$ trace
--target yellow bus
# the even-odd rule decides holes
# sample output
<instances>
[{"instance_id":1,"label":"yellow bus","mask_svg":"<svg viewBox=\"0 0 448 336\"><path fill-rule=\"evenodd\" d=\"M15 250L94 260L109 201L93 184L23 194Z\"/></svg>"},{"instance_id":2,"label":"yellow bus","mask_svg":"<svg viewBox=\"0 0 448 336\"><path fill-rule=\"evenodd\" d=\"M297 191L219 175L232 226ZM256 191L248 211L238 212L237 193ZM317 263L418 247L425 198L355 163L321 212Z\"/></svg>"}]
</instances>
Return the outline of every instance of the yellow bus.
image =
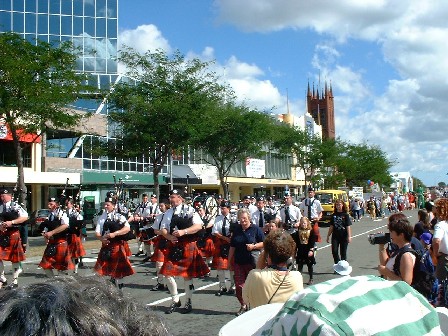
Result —
<instances>
[{"instance_id":1,"label":"yellow bus","mask_svg":"<svg viewBox=\"0 0 448 336\"><path fill-rule=\"evenodd\" d=\"M330 220L331 216L334 212L334 202L338 199L342 200L346 205L347 211L349 211L349 198L347 192L343 190L319 190L315 192L315 198L320 201L323 209L323 215L321 221L327 222Z\"/></svg>"}]
</instances>

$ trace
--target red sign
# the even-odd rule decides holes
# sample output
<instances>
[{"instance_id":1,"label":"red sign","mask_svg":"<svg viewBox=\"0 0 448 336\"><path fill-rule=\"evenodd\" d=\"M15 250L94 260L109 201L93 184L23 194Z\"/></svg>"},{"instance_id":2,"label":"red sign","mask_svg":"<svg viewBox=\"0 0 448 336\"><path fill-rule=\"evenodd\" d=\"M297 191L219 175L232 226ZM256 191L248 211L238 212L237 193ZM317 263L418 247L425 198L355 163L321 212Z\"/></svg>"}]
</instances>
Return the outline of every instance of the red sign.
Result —
<instances>
[{"instance_id":1,"label":"red sign","mask_svg":"<svg viewBox=\"0 0 448 336\"><path fill-rule=\"evenodd\" d=\"M22 142L29 142L40 143L41 139L41 137L34 134L26 133L22 130L18 130L17 133L19 137L19 141ZM0 140L7 140L12 141L13 139L12 134L8 127L4 121L0 120Z\"/></svg>"}]
</instances>

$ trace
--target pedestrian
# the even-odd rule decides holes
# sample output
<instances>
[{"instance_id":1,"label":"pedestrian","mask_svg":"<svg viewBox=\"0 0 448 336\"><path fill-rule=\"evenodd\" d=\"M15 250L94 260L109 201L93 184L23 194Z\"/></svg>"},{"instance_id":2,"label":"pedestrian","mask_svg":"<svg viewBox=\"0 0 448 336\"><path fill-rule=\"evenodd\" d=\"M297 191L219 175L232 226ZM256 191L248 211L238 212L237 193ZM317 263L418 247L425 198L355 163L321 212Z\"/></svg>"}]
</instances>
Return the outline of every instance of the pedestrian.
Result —
<instances>
[{"instance_id":1,"label":"pedestrian","mask_svg":"<svg viewBox=\"0 0 448 336\"><path fill-rule=\"evenodd\" d=\"M72 260L70 250L68 246L67 237L69 225L69 219L64 211L59 207L59 200L53 197L50 197L48 203L48 208L50 211L49 217L39 226L39 231L43 231L43 235L47 243L42 259L39 265L44 271L47 277L54 277L53 269L55 269L59 272L65 272L68 270L74 270L75 266Z\"/></svg>"},{"instance_id":2,"label":"pedestrian","mask_svg":"<svg viewBox=\"0 0 448 336\"><path fill-rule=\"evenodd\" d=\"M28 218L28 213L18 204L12 201L12 190L5 188L3 188L0 193L1 204L0 209L0 222L2 222L0 229L0 288L12 289L18 287L18 278L22 270L20 265L21 261L25 260L25 255L22 244L19 230L21 226L25 225ZM4 270L4 261L9 261L12 263L13 275L12 283L8 286Z\"/></svg>"},{"instance_id":3,"label":"pedestrian","mask_svg":"<svg viewBox=\"0 0 448 336\"><path fill-rule=\"evenodd\" d=\"M420 209L418 212L418 221L414 226L413 232L414 230L413 236L417 238L421 237L422 234L426 232L430 232L431 228L431 224L429 220L429 216L427 211L425 210L427 209Z\"/></svg>"},{"instance_id":4,"label":"pedestrian","mask_svg":"<svg viewBox=\"0 0 448 336\"><path fill-rule=\"evenodd\" d=\"M361 208L359 200L357 198L353 198L355 199L350 203L352 213L354 220L359 222L361 217Z\"/></svg>"},{"instance_id":5,"label":"pedestrian","mask_svg":"<svg viewBox=\"0 0 448 336\"><path fill-rule=\"evenodd\" d=\"M434 232L432 242L433 253L437 257L436 276L439 281L445 281L448 276L447 270L448 260L448 198L441 198L436 200L434 208L434 213L437 223L434 228Z\"/></svg>"},{"instance_id":6,"label":"pedestrian","mask_svg":"<svg viewBox=\"0 0 448 336\"><path fill-rule=\"evenodd\" d=\"M214 222L212 233L214 238L214 248L212 266L217 272L219 284L219 288L215 295L220 296L224 294L235 295L234 272L230 271L229 277L231 280L229 290L226 286L225 280L226 278L225 274L229 267L229 263L228 259L229 255L231 236L231 220L230 211L231 205L229 201L222 201L220 205L221 215L217 216Z\"/></svg>"},{"instance_id":7,"label":"pedestrian","mask_svg":"<svg viewBox=\"0 0 448 336\"><path fill-rule=\"evenodd\" d=\"M248 307L244 301L242 294L242 289L246 279L250 271L255 268L260 251L263 247L264 234L260 227L255 225L251 225L251 214L249 210L244 208L238 210L237 218L238 218L240 225L236 227L231 238L229 254L229 270L234 272L234 278L236 290L236 296L240 304L240 308L236 315L239 316L248 310Z\"/></svg>"},{"instance_id":8,"label":"pedestrian","mask_svg":"<svg viewBox=\"0 0 448 336\"><path fill-rule=\"evenodd\" d=\"M68 219L68 225L69 225L67 235L68 248L72 257L72 260L75 265L74 273L77 274L78 270L79 263L82 257L86 255L86 252L82 243L81 234L81 230L84 225L83 216L76 209L73 204L73 200L69 199L65 203L66 211Z\"/></svg>"},{"instance_id":9,"label":"pedestrian","mask_svg":"<svg viewBox=\"0 0 448 336\"><path fill-rule=\"evenodd\" d=\"M328 232L326 240L328 244L330 241L330 235L331 237L331 245L334 264L337 264L341 260L347 260L347 252L348 244L351 243L352 236L351 231L351 225L352 225L350 217L347 211L346 204L341 200L336 200L334 207L334 212L330 220L330 226Z\"/></svg>"},{"instance_id":10,"label":"pedestrian","mask_svg":"<svg viewBox=\"0 0 448 336\"><path fill-rule=\"evenodd\" d=\"M319 200L315 198L315 190L311 185L308 189L308 197L303 200L299 207L302 212L302 215L307 217L311 222L314 233L317 238L316 242L321 242L321 238L319 228L319 221L322 217L323 213L323 209L321 204Z\"/></svg>"},{"instance_id":11,"label":"pedestrian","mask_svg":"<svg viewBox=\"0 0 448 336\"><path fill-rule=\"evenodd\" d=\"M315 245L317 237L310 221L307 217L301 217L299 224L299 229L291 235L296 245L296 248L294 254L296 260L297 268L302 274L304 264L307 266L309 277L308 285L312 285L314 282L313 278L314 272L314 265L316 264L315 255Z\"/></svg>"},{"instance_id":12,"label":"pedestrian","mask_svg":"<svg viewBox=\"0 0 448 336\"><path fill-rule=\"evenodd\" d=\"M167 315L173 313L176 309L181 307L181 303L175 279L175 277L179 277L183 278L186 302L184 307L180 312L184 314L189 313L193 310L191 298L194 289L193 278L204 276L210 272L210 270L204 261L200 252L196 244L197 237L196 233L202 229L203 223L198 213L194 211L194 208L184 203L184 198L180 191L175 189L170 191L170 201L171 207L165 214L161 223L161 229L168 242L164 263L159 273L164 275L172 300L170 307L165 312Z\"/></svg>"},{"instance_id":13,"label":"pedestrian","mask_svg":"<svg viewBox=\"0 0 448 336\"><path fill-rule=\"evenodd\" d=\"M110 197L106 197L104 205L104 211L98 220L95 232L96 236L102 243L94 269L96 273L102 276L110 276L113 283L121 290L123 286L122 279L135 273L127 256L125 245L126 241L125 236L130 230L130 226L125 216L119 213L116 209L116 198Z\"/></svg>"}]
</instances>

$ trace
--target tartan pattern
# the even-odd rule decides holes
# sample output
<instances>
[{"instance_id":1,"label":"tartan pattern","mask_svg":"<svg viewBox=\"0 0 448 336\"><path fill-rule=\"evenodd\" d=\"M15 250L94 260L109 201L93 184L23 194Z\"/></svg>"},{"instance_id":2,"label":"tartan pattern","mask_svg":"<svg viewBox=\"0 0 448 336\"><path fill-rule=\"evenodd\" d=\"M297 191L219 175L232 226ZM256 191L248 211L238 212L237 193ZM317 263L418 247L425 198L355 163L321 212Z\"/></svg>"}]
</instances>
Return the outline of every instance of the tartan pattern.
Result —
<instances>
[{"instance_id":1,"label":"tartan pattern","mask_svg":"<svg viewBox=\"0 0 448 336\"><path fill-rule=\"evenodd\" d=\"M204 247L199 249L202 256L206 258L209 258L213 256L215 248L213 239L211 236L207 236L206 238L205 236L205 245Z\"/></svg>"},{"instance_id":2,"label":"tartan pattern","mask_svg":"<svg viewBox=\"0 0 448 336\"><path fill-rule=\"evenodd\" d=\"M71 255L69 250L67 241L64 239L60 239L55 241L51 241L48 243L41 261L39 264L40 267L44 269L56 269L60 271L70 270L74 270L75 266L71 259ZM50 245L56 245L56 254L53 256L47 256L46 252Z\"/></svg>"},{"instance_id":3,"label":"tartan pattern","mask_svg":"<svg viewBox=\"0 0 448 336\"><path fill-rule=\"evenodd\" d=\"M168 242L168 248L166 249L164 257L165 257L164 263L159 273L165 276L177 276L186 278L189 277L200 277L206 275L211 271L204 261L202 256L197 247L194 238L189 239L179 240L176 245L184 247L184 258L179 261L173 261L169 260L169 254L170 250L175 244L171 242Z\"/></svg>"},{"instance_id":4,"label":"tartan pattern","mask_svg":"<svg viewBox=\"0 0 448 336\"><path fill-rule=\"evenodd\" d=\"M25 254L23 249L21 240L19 230L8 230L0 234L2 235L9 236L10 241L8 247L0 247L0 260L6 261L10 261L13 263L17 263L21 261L25 260Z\"/></svg>"},{"instance_id":5,"label":"tartan pattern","mask_svg":"<svg viewBox=\"0 0 448 336\"><path fill-rule=\"evenodd\" d=\"M227 270L228 268L228 258L223 258L221 255L221 246L224 245L230 245L230 244L219 238L215 237L215 242L214 244L215 248L213 253L212 268L216 269L217 270Z\"/></svg>"},{"instance_id":6,"label":"tartan pattern","mask_svg":"<svg viewBox=\"0 0 448 336\"><path fill-rule=\"evenodd\" d=\"M160 249L158 245L161 240L165 240L165 238L164 237L160 235L153 239L154 245L154 252L150 260L153 262L164 262L165 258L165 254L167 253L166 248L164 249Z\"/></svg>"},{"instance_id":7,"label":"tartan pattern","mask_svg":"<svg viewBox=\"0 0 448 336\"><path fill-rule=\"evenodd\" d=\"M123 277L131 275L135 273L134 269L133 269L129 260L126 255L126 251L124 241L117 241L115 242L111 242L107 245L101 247L96 264L95 263L94 269L99 275L106 276L110 276L113 278L121 279ZM102 251L105 249L111 249L111 256L110 260L103 260L102 255L103 257Z\"/></svg>"},{"instance_id":8,"label":"tartan pattern","mask_svg":"<svg viewBox=\"0 0 448 336\"><path fill-rule=\"evenodd\" d=\"M316 242L321 242L322 240L320 233L319 224L318 220L314 220L316 221L312 221L312 227L313 231L317 238L316 237Z\"/></svg>"},{"instance_id":9,"label":"tartan pattern","mask_svg":"<svg viewBox=\"0 0 448 336\"><path fill-rule=\"evenodd\" d=\"M86 253L82 243L81 237L76 234L70 234L70 240L69 248L72 258L78 258L86 255Z\"/></svg>"},{"instance_id":10,"label":"tartan pattern","mask_svg":"<svg viewBox=\"0 0 448 336\"><path fill-rule=\"evenodd\" d=\"M128 257L132 256L132 252L127 241L124 241L124 247L126 256Z\"/></svg>"}]
</instances>

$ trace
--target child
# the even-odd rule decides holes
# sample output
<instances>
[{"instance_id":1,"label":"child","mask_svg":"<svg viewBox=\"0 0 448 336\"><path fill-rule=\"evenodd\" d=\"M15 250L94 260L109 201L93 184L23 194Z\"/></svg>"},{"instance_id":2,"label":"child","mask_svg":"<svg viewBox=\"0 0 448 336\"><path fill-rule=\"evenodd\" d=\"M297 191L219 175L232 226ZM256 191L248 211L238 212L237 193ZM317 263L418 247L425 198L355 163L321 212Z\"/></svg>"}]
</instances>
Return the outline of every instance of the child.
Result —
<instances>
[{"instance_id":1,"label":"child","mask_svg":"<svg viewBox=\"0 0 448 336\"><path fill-rule=\"evenodd\" d=\"M309 277L308 285L313 285L313 267L316 263L315 258L315 243L317 239L316 235L313 231L312 226L310 220L306 217L302 217L299 222L299 226L298 230L291 235L296 245L295 255L297 267L301 273L305 264L306 264L308 269Z\"/></svg>"}]
</instances>

